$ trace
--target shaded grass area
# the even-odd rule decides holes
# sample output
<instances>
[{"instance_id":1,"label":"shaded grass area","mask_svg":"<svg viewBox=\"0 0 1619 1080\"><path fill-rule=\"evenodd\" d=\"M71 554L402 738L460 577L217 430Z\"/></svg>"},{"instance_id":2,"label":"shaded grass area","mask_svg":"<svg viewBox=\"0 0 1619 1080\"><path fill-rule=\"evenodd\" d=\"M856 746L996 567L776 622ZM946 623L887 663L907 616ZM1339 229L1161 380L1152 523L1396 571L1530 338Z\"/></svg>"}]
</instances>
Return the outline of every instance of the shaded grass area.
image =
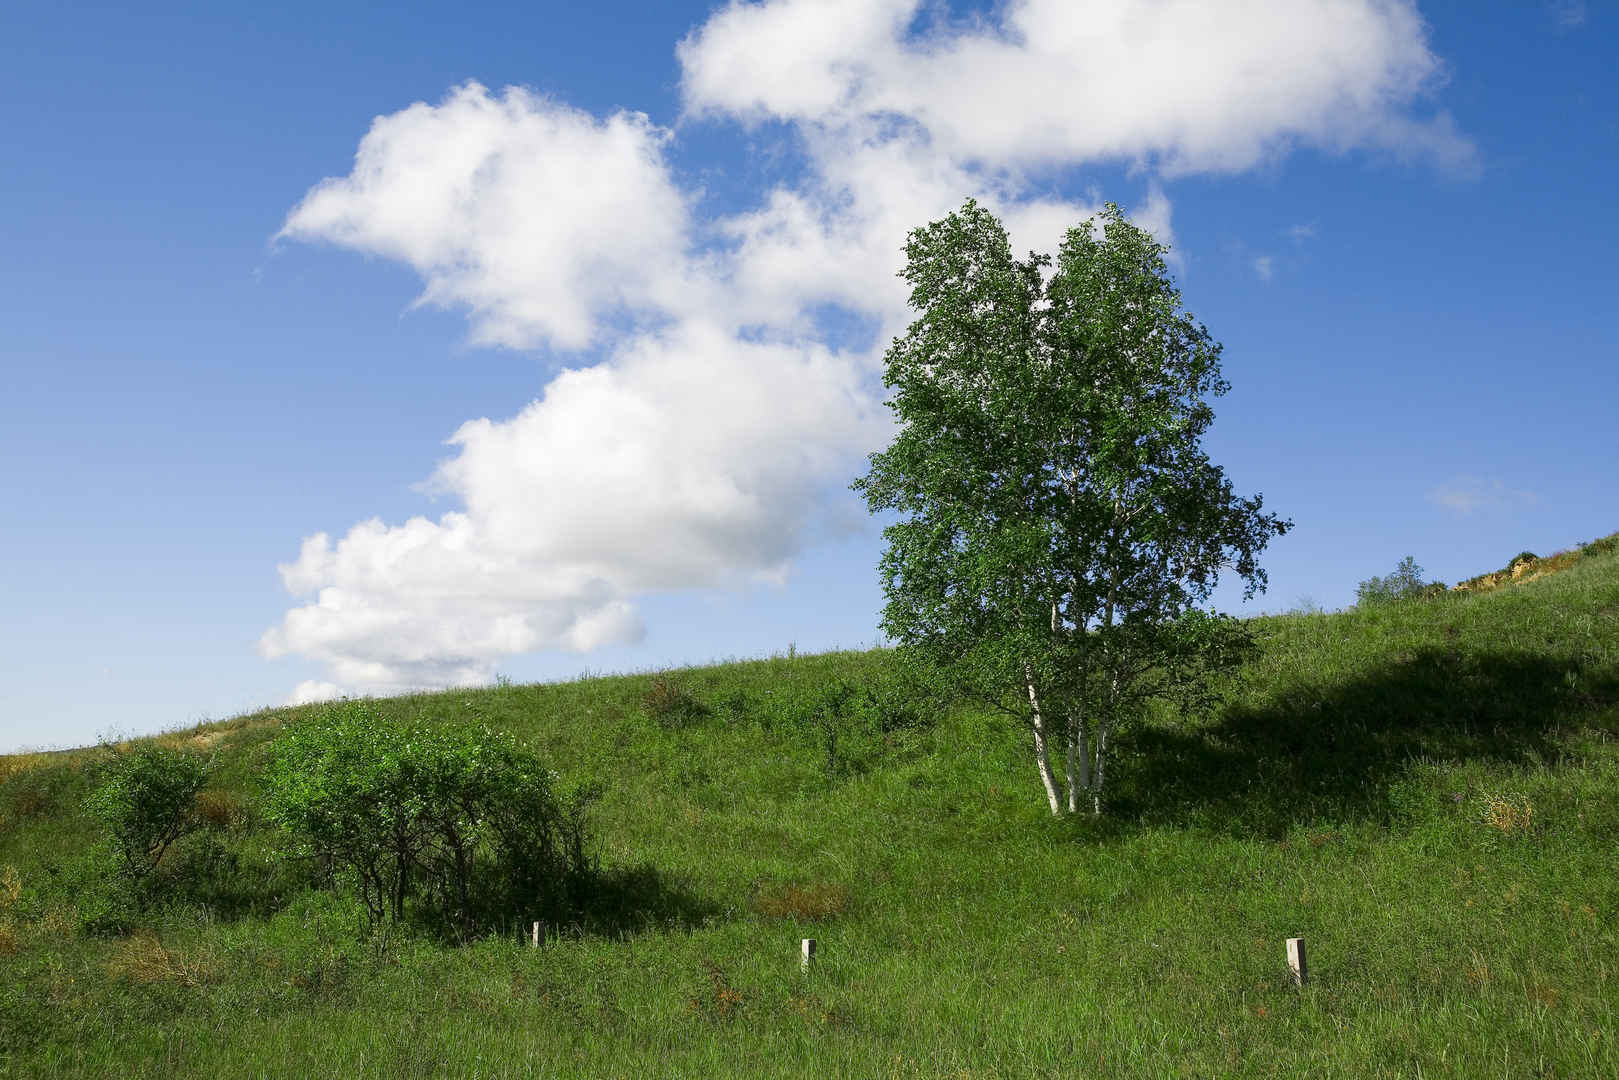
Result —
<instances>
[{"instance_id":1,"label":"shaded grass area","mask_svg":"<svg viewBox=\"0 0 1619 1080\"><path fill-rule=\"evenodd\" d=\"M403 933L366 933L353 903L310 888L258 815L255 782L285 709L162 737L214 755L209 842L233 854L236 868L212 895L185 870L203 842L169 869L170 902L143 914L133 935L95 939L76 929L91 830L78 808L107 749L0 762L0 1075L437 1076L1322 1076L1595 1077L1619 1075L1619 936L1619 557L1602 554L1530 583L1359 612L1260 619L1261 651L1209 717L1161 713L1120 741L1112 815L1101 822L1046 817L1023 731L959 706L919 722L880 693L828 720L828 688L880 684L890 659L883 652L780 658L650 675L415 696L385 703L400 716L485 722L525 738L569 781L605 783L595 817L603 875L596 919L552 929L542 949L523 947L521 912L506 935L454 949ZM1313 983L1301 992L1287 985L1282 940L1299 934L1310 943ZM816 968L798 971L797 939L820 939Z\"/></svg>"}]
</instances>

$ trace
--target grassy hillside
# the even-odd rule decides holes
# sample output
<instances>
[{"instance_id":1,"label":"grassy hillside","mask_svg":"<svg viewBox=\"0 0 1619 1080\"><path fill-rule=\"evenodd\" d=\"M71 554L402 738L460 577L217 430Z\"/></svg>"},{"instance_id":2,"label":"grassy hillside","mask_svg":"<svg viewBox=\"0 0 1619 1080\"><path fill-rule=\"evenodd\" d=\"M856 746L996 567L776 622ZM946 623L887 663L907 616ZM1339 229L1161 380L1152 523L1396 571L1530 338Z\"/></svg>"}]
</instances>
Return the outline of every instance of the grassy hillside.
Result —
<instances>
[{"instance_id":1,"label":"grassy hillside","mask_svg":"<svg viewBox=\"0 0 1619 1080\"><path fill-rule=\"evenodd\" d=\"M288 710L273 710L160 737L214 758L204 809L215 826L165 862L167 903L137 914L133 933L97 937L81 929L97 894L85 797L112 748L0 759L0 1076L1094 1076L1619 1077L1619 557L1611 543L1536 579L1370 610L1259 619L1263 650L1209 717L1161 715L1120 741L1112 814L1101 823L1047 818L1023 732L971 708L828 727L812 711L829 684L879 679L890 660L883 652L784 657L669 673L417 696L380 703L387 712L508 728L544 754L565 779L606 784L594 817L600 859L618 884L617 905L587 926L557 928L540 950L503 937L456 949L420 935L366 933L353 903L311 889L259 812L257 778ZM1282 942L1302 934L1310 947L1312 985L1288 985ZM799 972L798 938L820 939L816 968Z\"/></svg>"}]
</instances>

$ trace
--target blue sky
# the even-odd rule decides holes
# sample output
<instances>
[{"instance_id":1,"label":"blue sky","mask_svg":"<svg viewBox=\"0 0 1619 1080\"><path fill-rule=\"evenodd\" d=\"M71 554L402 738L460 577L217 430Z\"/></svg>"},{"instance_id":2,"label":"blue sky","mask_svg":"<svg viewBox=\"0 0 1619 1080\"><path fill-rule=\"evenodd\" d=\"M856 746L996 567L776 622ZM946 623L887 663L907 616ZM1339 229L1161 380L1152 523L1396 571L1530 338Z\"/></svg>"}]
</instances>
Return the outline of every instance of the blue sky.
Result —
<instances>
[{"instance_id":1,"label":"blue sky","mask_svg":"<svg viewBox=\"0 0 1619 1080\"><path fill-rule=\"evenodd\" d=\"M896 278L904 232L975 194L1004 214L1020 247L1055 248L1060 229L1109 199L1172 242L1185 301L1225 346L1226 395L1206 447L1238 485L1297 523L1267 554L1271 591L1244 611L1350 603L1356 583L1409 555L1446 582L1619 530L1613 184L1619 140L1611 67L1619 37L1611 12L1576 4L1275 3L1232 15L1206 4L770 4L734 8L672 3L449 8L12 6L0 14L0 363L0 589L0 751L163 729L290 699L492 679L531 680L873 642L880 536L844 488L884 437L879 354L907 317Z\"/></svg>"}]
</instances>

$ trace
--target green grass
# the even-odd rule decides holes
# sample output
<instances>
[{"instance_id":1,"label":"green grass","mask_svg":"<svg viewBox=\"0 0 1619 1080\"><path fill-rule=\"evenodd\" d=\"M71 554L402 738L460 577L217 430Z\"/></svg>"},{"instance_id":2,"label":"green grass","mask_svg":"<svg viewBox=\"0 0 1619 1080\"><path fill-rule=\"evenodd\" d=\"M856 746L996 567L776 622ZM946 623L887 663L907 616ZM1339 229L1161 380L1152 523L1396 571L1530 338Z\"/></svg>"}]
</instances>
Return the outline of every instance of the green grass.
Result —
<instances>
[{"instance_id":1,"label":"green grass","mask_svg":"<svg viewBox=\"0 0 1619 1080\"><path fill-rule=\"evenodd\" d=\"M84 853L95 835L79 806L104 749L0 760L0 1076L554 1076L1619 1077L1619 558L1610 545L1550 576L1487 592L1463 592L1368 611L1259 619L1263 650L1212 715L1188 720L1166 711L1119 742L1111 816L1102 821L1048 819L1024 732L964 707L927 726L842 731L834 755L810 713L826 685L880 675L889 659L881 652L774 658L670 673L416 696L383 703L392 713L505 727L532 743L568 781L602 780L608 789L594 816L601 861L622 887L613 917L556 933L537 951L506 937L455 949L410 934L366 935L351 903L306 889L256 812L256 777L287 709L267 711L162 737L215 755L211 802L238 868L219 880L185 876L185 851L170 871L172 903L139 915L133 935L98 939L76 928L93 889ZM1284 938L1303 935L1309 946L1313 981L1300 992L1286 979ZM798 971L798 938L820 940L815 970Z\"/></svg>"}]
</instances>

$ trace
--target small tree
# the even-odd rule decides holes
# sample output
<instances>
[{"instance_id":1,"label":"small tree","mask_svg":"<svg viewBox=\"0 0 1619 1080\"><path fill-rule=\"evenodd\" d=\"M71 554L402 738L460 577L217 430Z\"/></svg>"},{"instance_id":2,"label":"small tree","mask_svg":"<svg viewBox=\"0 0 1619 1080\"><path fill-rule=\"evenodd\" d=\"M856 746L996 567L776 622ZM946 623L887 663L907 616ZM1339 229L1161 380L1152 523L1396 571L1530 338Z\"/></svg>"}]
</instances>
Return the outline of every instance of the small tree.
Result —
<instances>
[{"instance_id":1,"label":"small tree","mask_svg":"<svg viewBox=\"0 0 1619 1080\"><path fill-rule=\"evenodd\" d=\"M197 827L196 797L206 781L207 765L198 756L148 743L108 760L101 785L88 798L87 807L106 829L123 875L138 881L155 869L175 841Z\"/></svg>"},{"instance_id":2,"label":"small tree","mask_svg":"<svg viewBox=\"0 0 1619 1080\"><path fill-rule=\"evenodd\" d=\"M906 517L885 529L883 628L891 639L965 690L1029 723L1038 771L1052 813L1101 810L1110 738L1152 698L1173 693L1199 699L1210 671L1236 662L1247 638L1239 623L1202 610L1223 568L1235 569L1250 596L1266 584L1255 557L1291 524L1261 511L1261 498L1239 498L1198 441L1214 417L1205 399L1226 392L1218 367L1220 347L1181 306L1162 259L1165 248L1109 204L1096 221L1069 230L1056 258L1013 259L1005 230L992 214L969 199L962 209L909 235L904 273L918 317L887 352L885 382L901 429L887 450L871 456L869 474L854 483L873 511L896 510ZM1066 744L1065 791L1059 791L1050 752L1057 738Z\"/></svg>"},{"instance_id":3,"label":"small tree","mask_svg":"<svg viewBox=\"0 0 1619 1080\"><path fill-rule=\"evenodd\" d=\"M1415 563L1414 556L1405 556L1391 574L1381 577L1375 576L1359 583L1357 589L1357 605L1364 607L1375 606L1425 594L1427 590L1422 568Z\"/></svg>"}]
</instances>

